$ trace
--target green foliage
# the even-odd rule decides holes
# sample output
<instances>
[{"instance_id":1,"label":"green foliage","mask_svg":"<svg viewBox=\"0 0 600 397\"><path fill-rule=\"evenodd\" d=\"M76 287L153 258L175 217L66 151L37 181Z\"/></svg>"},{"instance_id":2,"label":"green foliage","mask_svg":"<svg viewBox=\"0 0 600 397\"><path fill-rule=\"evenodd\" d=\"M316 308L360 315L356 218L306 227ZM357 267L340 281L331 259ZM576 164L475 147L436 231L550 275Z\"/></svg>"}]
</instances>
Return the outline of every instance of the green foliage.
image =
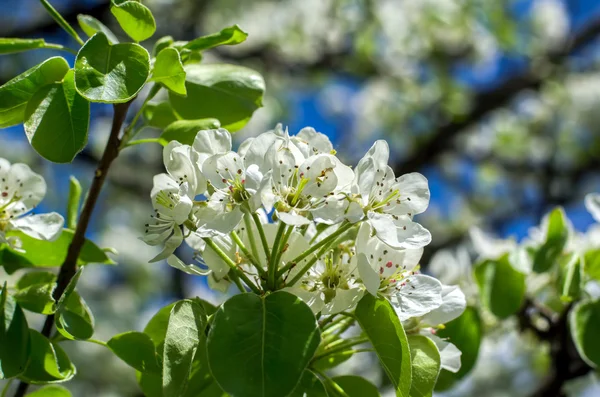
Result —
<instances>
[{"instance_id":1,"label":"green foliage","mask_svg":"<svg viewBox=\"0 0 600 397\"><path fill-rule=\"evenodd\" d=\"M186 73L178 51L173 48L165 48L157 55L154 67L151 81L154 81L160 83L176 94L183 95L183 96L187 95L185 84Z\"/></svg>"},{"instance_id":2,"label":"green foliage","mask_svg":"<svg viewBox=\"0 0 600 397\"><path fill-rule=\"evenodd\" d=\"M475 365L478 355L481 342L483 335L483 329L481 320L477 311L474 307L467 307L461 316L446 324L444 328L437 331L437 336L446 339L457 347L461 352L461 367L459 371L455 373L442 369L440 373L436 386L436 390L444 391L453 385L456 381L461 379L471 371Z\"/></svg>"},{"instance_id":3,"label":"green foliage","mask_svg":"<svg viewBox=\"0 0 600 397\"><path fill-rule=\"evenodd\" d=\"M87 144L88 129L90 113L89 102L76 92L73 75L73 71L69 70L61 83L54 83L42 87L31 97L25 109L24 126L26 134L33 148L43 157L51 161L59 163L70 163L74 158Z\"/></svg>"},{"instance_id":4,"label":"green foliage","mask_svg":"<svg viewBox=\"0 0 600 397\"><path fill-rule=\"evenodd\" d=\"M98 32L84 44L77 55L75 63L75 84L78 92L90 102L119 103L127 102L135 97L145 84L149 75L149 54L142 46L132 43L111 44L104 33Z\"/></svg>"},{"instance_id":5,"label":"green foliage","mask_svg":"<svg viewBox=\"0 0 600 397\"><path fill-rule=\"evenodd\" d=\"M309 370L305 370L300 381L294 390L288 397L303 397L307 396L322 397L328 397L325 387L321 381L313 372Z\"/></svg>"},{"instance_id":6,"label":"green foliage","mask_svg":"<svg viewBox=\"0 0 600 397\"><path fill-rule=\"evenodd\" d=\"M76 228L79 211L79 204L81 199L82 189L80 184L78 180L73 176L70 177L69 193L67 207L67 211L66 228L73 230Z\"/></svg>"},{"instance_id":7,"label":"green foliage","mask_svg":"<svg viewBox=\"0 0 600 397\"><path fill-rule=\"evenodd\" d=\"M63 305L59 304L55 318L56 329L67 339L76 339L85 340L91 338L94 332L94 319L91 311L81 296L75 291L67 295L66 291L61 300L64 299Z\"/></svg>"},{"instance_id":8,"label":"green foliage","mask_svg":"<svg viewBox=\"0 0 600 397\"><path fill-rule=\"evenodd\" d=\"M380 393L375 385L363 378L358 376L351 376L340 376L332 378L333 382L335 382L345 393L349 397L380 397ZM330 391L329 395L335 395L334 392Z\"/></svg>"},{"instance_id":9,"label":"green foliage","mask_svg":"<svg viewBox=\"0 0 600 397\"><path fill-rule=\"evenodd\" d=\"M1 262L7 272L11 274L18 269L30 267L56 267L61 266L67 255L68 248L73 238L74 232L65 228L58 239L52 242L35 239L19 231L12 231L7 234L10 236L16 236L21 240L24 253L13 251L7 248L0 250L9 252L12 259L8 261ZM92 242L86 239L78 260L78 264L83 265L90 263L107 264L115 264L104 251Z\"/></svg>"},{"instance_id":10,"label":"green foliage","mask_svg":"<svg viewBox=\"0 0 600 397\"><path fill-rule=\"evenodd\" d=\"M525 275L513 267L509 260L509 255L507 253L497 260L486 260L476 266L474 273L479 289L483 304L496 316L501 319L507 318L517 312L521 306L525 295Z\"/></svg>"},{"instance_id":11,"label":"green foliage","mask_svg":"<svg viewBox=\"0 0 600 397\"><path fill-rule=\"evenodd\" d=\"M248 293L232 297L217 310L207 340L208 360L211 372L222 389L233 395L272 397L284 396L292 392L318 347L320 340L320 335L315 317L309 307L297 297L287 292L278 291L263 297Z\"/></svg>"},{"instance_id":12,"label":"green foliage","mask_svg":"<svg viewBox=\"0 0 600 397\"><path fill-rule=\"evenodd\" d=\"M216 119L201 119L199 120L177 120L168 125L161 135L161 138L168 142L175 140L183 144L192 145L199 130L208 129L216 129L220 127L220 122Z\"/></svg>"},{"instance_id":13,"label":"green foliage","mask_svg":"<svg viewBox=\"0 0 600 397\"><path fill-rule=\"evenodd\" d=\"M144 41L152 36L156 30L156 23L151 11L145 6L139 2L135 1L118 1L112 0L111 11L117 20L122 29L136 42Z\"/></svg>"},{"instance_id":14,"label":"green foliage","mask_svg":"<svg viewBox=\"0 0 600 397\"><path fill-rule=\"evenodd\" d=\"M178 118L169 102L162 102L158 103L148 103L144 108L143 112L143 116L146 121L146 125L157 128L161 129L165 128L174 122L178 120Z\"/></svg>"},{"instance_id":15,"label":"green foliage","mask_svg":"<svg viewBox=\"0 0 600 397\"><path fill-rule=\"evenodd\" d=\"M157 360L154 343L150 337L145 333L130 331L113 336L107 343L108 347L121 359L129 365L141 372L153 372L158 373L160 370Z\"/></svg>"},{"instance_id":16,"label":"green foliage","mask_svg":"<svg viewBox=\"0 0 600 397\"><path fill-rule=\"evenodd\" d=\"M0 54L7 54L21 52L36 49L43 48L46 44L44 39L30 39L8 38L0 38Z\"/></svg>"},{"instance_id":17,"label":"green foliage","mask_svg":"<svg viewBox=\"0 0 600 397\"><path fill-rule=\"evenodd\" d=\"M440 353L437 347L433 341L425 336L419 335L409 335L408 337L412 366L412 381L410 393L410 397L431 397L440 371L441 362Z\"/></svg>"},{"instance_id":18,"label":"green foliage","mask_svg":"<svg viewBox=\"0 0 600 397\"><path fill-rule=\"evenodd\" d=\"M153 48L152 52L152 56L155 57L164 49L169 47L174 44L174 40L172 36L164 36L157 40L156 41Z\"/></svg>"},{"instance_id":19,"label":"green foliage","mask_svg":"<svg viewBox=\"0 0 600 397\"><path fill-rule=\"evenodd\" d=\"M65 59L61 57L52 57L12 79L0 87L0 128L4 128L19 124L23 122L25 117L25 111L28 102L38 90L47 85L61 81L69 70L69 66Z\"/></svg>"},{"instance_id":20,"label":"green foliage","mask_svg":"<svg viewBox=\"0 0 600 397\"><path fill-rule=\"evenodd\" d=\"M384 299L378 299L366 293L356 307L355 315L361 327L371 342L385 371L395 388L397 397L408 397L412 381L409 345L405 332L397 315L389 302Z\"/></svg>"},{"instance_id":21,"label":"green foliage","mask_svg":"<svg viewBox=\"0 0 600 397\"><path fill-rule=\"evenodd\" d=\"M16 284L17 290L13 295L14 299L18 302L20 306L27 310L34 312L48 315L54 313L56 309L56 305L52 295L55 287L56 276L52 273L48 272L30 272L23 275Z\"/></svg>"},{"instance_id":22,"label":"green foliage","mask_svg":"<svg viewBox=\"0 0 600 397\"><path fill-rule=\"evenodd\" d=\"M104 33L111 44L118 44L119 41L112 31L101 22L95 18L89 15L79 14L77 17L79 25L88 37L92 37L95 33L100 32Z\"/></svg>"},{"instance_id":23,"label":"green foliage","mask_svg":"<svg viewBox=\"0 0 600 397\"><path fill-rule=\"evenodd\" d=\"M72 397L71 393L63 387L58 385L48 385L50 386L45 386L31 393L27 394L28 397Z\"/></svg>"},{"instance_id":24,"label":"green foliage","mask_svg":"<svg viewBox=\"0 0 600 397\"><path fill-rule=\"evenodd\" d=\"M74 366L70 361L67 355L57 343L49 341L46 337L34 330L30 328L31 351L29 363L24 373L20 375L21 379L33 384L39 384L58 383L68 381L76 374L76 370Z\"/></svg>"},{"instance_id":25,"label":"green foliage","mask_svg":"<svg viewBox=\"0 0 600 397\"><path fill-rule=\"evenodd\" d=\"M580 297L582 288L583 272L583 267L581 264L581 259L579 255L575 253L570 254L562 257L560 261L560 273L561 275L560 280L561 284L559 287L561 291L561 299L564 301L569 302Z\"/></svg>"},{"instance_id":26,"label":"green foliage","mask_svg":"<svg viewBox=\"0 0 600 397\"><path fill-rule=\"evenodd\" d=\"M559 207L553 210L548 217L548 224L547 228L546 239L542 246L537 251L534 256L533 267L534 272L541 273L547 271L555 264L565 245L568 237L568 230L566 221L566 217L562 208Z\"/></svg>"},{"instance_id":27,"label":"green foliage","mask_svg":"<svg viewBox=\"0 0 600 397\"><path fill-rule=\"evenodd\" d=\"M0 299L0 379L10 378L18 375L22 373L26 367L31 349L29 331L27 321L21 308L8 293L6 282L1 290Z\"/></svg>"},{"instance_id":28,"label":"green foliage","mask_svg":"<svg viewBox=\"0 0 600 397\"><path fill-rule=\"evenodd\" d=\"M598 331L600 328L600 300L588 301L579 302L574 308L570 314L569 321L569 326L573 340L580 355L586 363L595 368L600 366L600 340L598 337Z\"/></svg>"},{"instance_id":29,"label":"green foliage","mask_svg":"<svg viewBox=\"0 0 600 397\"><path fill-rule=\"evenodd\" d=\"M170 102L176 114L181 118L188 120L215 118L219 120L222 127L232 131L237 131L247 123L255 110L262 106L262 99L265 89L265 84L261 75L253 70L244 67L233 65L221 65L217 64L203 65L192 64L185 67L187 96L183 97L177 94L169 93Z\"/></svg>"},{"instance_id":30,"label":"green foliage","mask_svg":"<svg viewBox=\"0 0 600 397\"><path fill-rule=\"evenodd\" d=\"M222 30L220 32L205 36L200 37L191 41L184 45L184 49L202 51L222 45L235 45L244 42L249 35L241 29L237 24Z\"/></svg>"},{"instance_id":31,"label":"green foliage","mask_svg":"<svg viewBox=\"0 0 600 397\"><path fill-rule=\"evenodd\" d=\"M585 253L584 259L584 271L587 276L596 281L600 281L600 249L593 249Z\"/></svg>"}]
</instances>

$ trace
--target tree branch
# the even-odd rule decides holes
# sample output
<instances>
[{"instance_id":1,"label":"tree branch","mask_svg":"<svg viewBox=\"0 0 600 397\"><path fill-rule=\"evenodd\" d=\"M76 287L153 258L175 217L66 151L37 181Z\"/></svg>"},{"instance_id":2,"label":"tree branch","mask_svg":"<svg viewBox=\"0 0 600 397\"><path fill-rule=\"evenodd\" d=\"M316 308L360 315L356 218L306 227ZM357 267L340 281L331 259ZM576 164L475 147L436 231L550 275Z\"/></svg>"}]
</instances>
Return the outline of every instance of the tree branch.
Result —
<instances>
[{"instance_id":1,"label":"tree branch","mask_svg":"<svg viewBox=\"0 0 600 397\"><path fill-rule=\"evenodd\" d=\"M98 165L75 231L73 238L69 246L66 258L61 266L57 279L57 285L53 293L53 297L56 302L60 299L77 270L77 262L85 240L85 235L90 220L109 169L112 163L117 157L119 153L120 140L119 135L129 107L132 101L126 103L114 105L114 111L112 127L103 155ZM47 316L41 333L46 337L50 337L51 332L54 324L54 315ZM21 382L14 397L23 397L27 390L26 382Z\"/></svg>"}]
</instances>

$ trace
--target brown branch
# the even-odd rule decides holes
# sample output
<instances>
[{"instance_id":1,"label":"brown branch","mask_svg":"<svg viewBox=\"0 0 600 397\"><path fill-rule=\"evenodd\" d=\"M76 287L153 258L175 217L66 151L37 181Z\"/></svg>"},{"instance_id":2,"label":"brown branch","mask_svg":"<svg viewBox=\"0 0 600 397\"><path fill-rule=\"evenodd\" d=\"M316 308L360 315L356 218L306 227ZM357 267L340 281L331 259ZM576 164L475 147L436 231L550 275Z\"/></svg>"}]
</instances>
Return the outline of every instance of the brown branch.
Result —
<instances>
[{"instance_id":1,"label":"brown branch","mask_svg":"<svg viewBox=\"0 0 600 397\"><path fill-rule=\"evenodd\" d=\"M57 279L57 285L53 293L53 298L57 301L60 299L77 270L77 262L85 240L85 236L90 220L109 169L112 163L117 157L119 153L120 140L119 135L126 116L127 112L132 101L126 103L114 105L114 110L113 121L111 131L102 157L95 172L94 178L88 193L85 203L81 212L73 238L69 246L66 258L61 266ZM47 316L41 333L46 337L50 337L54 322L54 315ZM21 382L14 397L23 397L27 390L26 382Z\"/></svg>"},{"instance_id":2,"label":"brown branch","mask_svg":"<svg viewBox=\"0 0 600 397\"><path fill-rule=\"evenodd\" d=\"M402 161L394 167L395 174L399 175L418 170L425 165L430 163L442 153L449 149L454 138L467 128L479 122L487 115L493 111L507 105L519 93L525 90L538 90L546 77L543 73L538 73L534 70L527 70L506 80L494 88L474 95L472 99L473 106L467 115L463 115L458 119L452 120L441 126L433 133L428 141L422 145L410 156ZM567 57L587 44L600 35L600 18L597 18L573 35L562 47L547 54L546 58L551 64L558 65L565 61Z\"/></svg>"}]
</instances>

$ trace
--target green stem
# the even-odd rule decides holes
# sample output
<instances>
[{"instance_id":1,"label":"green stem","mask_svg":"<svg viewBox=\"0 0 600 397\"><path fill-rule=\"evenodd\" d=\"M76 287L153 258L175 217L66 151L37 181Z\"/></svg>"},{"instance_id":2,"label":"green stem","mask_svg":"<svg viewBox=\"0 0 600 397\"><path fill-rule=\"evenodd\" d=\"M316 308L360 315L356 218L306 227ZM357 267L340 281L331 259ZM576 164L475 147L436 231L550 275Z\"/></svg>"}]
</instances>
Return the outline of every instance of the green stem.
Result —
<instances>
[{"instance_id":1,"label":"green stem","mask_svg":"<svg viewBox=\"0 0 600 397\"><path fill-rule=\"evenodd\" d=\"M140 107L137 112L134 116L131 122L124 131L123 136L121 140L121 144L120 149L127 147L129 143L141 129L134 129L137 122L143 113L145 107L148 103L151 100L155 97L157 93L161 90L162 86L155 83L151 88L144 102Z\"/></svg>"},{"instance_id":2,"label":"green stem","mask_svg":"<svg viewBox=\"0 0 600 397\"><path fill-rule=\"evenodd\" d=\"M109 348L106 342L100 340L92 339L91 338L84 341L86 341L92 343Z\"/></svg>"},{"instance_id":3,"label":"green stem","mask_svg":"<svg viewBox=\"0 0 600 397\"><path fill-rule=\"evenodd\" d=\"M39 0L42 4L55 21L70 35L81 45L85 43L79 36L76 32L52 5L46 0Z\"/></svg>"},{"instance_id":4,"label":"green stem","mask_svg":"<svg viewBox=\"0 0 600 397\"><path fill-rule=\"evenodd\" d=\"M157 143L164 147L165 146L166 146L168 142L161 138L147 138L145 139L131 140L127 143L122 146L121 150L128 147L147 143Z\"/></svg>"},{"instance_id":5,"label":"green stem","mask_svg":"<svg viewBox=\"0 0 600 397\"><path fill-rule=\"evenodd\" d=\"M255 213L251 213L251 215L257 228L263 247L268 263L270 260L270 255L269 248L265 233L261 222L259 216Z\"/></svg>"},{"instance_id":6,"label":"green stem","mask_svg":"<svg viewBox=\"0 0 600 397\"><path fill-rule=\"evenodd\" d=\"M335 396L340 397L349 397L347 393L345 393L343 389L334 381L322 371L318 369L314 368L310 369L315 372L325 381L326 385L326 389L327 389L331 392L335 393Z\"/></svg>"},{"instance_id":7,"label":"green stem","mask_svg":"<svg viewBox=\"0 0 600 397\"><path fill-rule=\"evenodd\" d=\"M286 224L280 221L279 226L277 230L271 253L271 260L269 261L268 272L268 284L271 289L275 290L275 285L276 275L278 267L277 259L279 256L280 246L282 238L285 233Z\"/></svg>"},{"instance_id":8,"label":"green stem","mask_svg":"<svg viewBox=\"0 0 600 397\"><path fill-rule=\"evenodd\" d=\"M240 248L244 254L248 259L252 265L256 268L259 273L260 276L265 276L266 274L265 270L263 269L254 257L245 246L239 236L235 231L231 231L231 236L233 240Z\"/></svg>"},{"instance_id":9,"label":"green stem","mask_svg":"<svg viewBox=\"0 0 600 397\"><path fill-rule=\"evenodd\" d=\"M247 213L245 214L244 215L244 220L245 226L248 236L248 238L250 242L252 252L257 262L261 267L262 270L262 263L260 263L259 258L258 250L252 226L250 217L248 213Z\"/></svg>"},{"instance_id":10,"label":"green stem","mask_svg":"<svg viewBox=\"0 0 600 397\"><path fill-rule=\"evenodd\" d=\"M287 271L304 259L322 247L326 247L330 244L341 235L352 227L358 224L353 224L348 222L339 227L338 229L330 235L311 247L295 258L291 260L284 266L278 272L277 276L280 277ZM301 272L302 276L311 266L305 267ZM317 258L322 255L318 253Z\"/></svg>"},{"instance_id":11,"label":"green stem","mask_svg":"<svg viewBox=\"0 0 600 397\"><path fill-rule=\"evenodd\" d=\"M69 52L75 55L77 55L78 52L75 50L71 48L57 44L47 43L45 44L44 44L43 48L48 49L54 49L56 50Z\"/></svg>"},{"instance_id":12,"label":"green stem","mask_svg":"<svg viewBox=\"0 0 600 397\"><path fill-rule=\"evenodd\" d=\"M367 338L359 338L359 339L343 341L346 343L336 343L333 348L327 349L327 351L315 356L312 361L315 361L320 359L346 350L351 347L358 345L363 344L370 340Z\"/></svg>"},{"instance_id":13,"label":"green stem","mask_svg":"<svg viewBox=\"0 0 600 397\"><path fill-rule=\"evenodd\" d=\"M261 292L251 280L241 271L239 269L232 259L227 256L222 250L221 248L216 245L213 241L208 238L203 239L210 248L214 250L225 263L236 273L238 277L240 277L253 292L260 294Z\"/></svg>"},{"instance_id":14,"label":"green stem","mask_svg":"<svg viewBox=\"0 0 600 397\"><path fill-rule=\"evenodd\" d=\"M237 287L241 293L243 293L247 292L244 288L239 278L235 272L234 271L230 271L229 276Z\"/></svg>"}]
</instances>

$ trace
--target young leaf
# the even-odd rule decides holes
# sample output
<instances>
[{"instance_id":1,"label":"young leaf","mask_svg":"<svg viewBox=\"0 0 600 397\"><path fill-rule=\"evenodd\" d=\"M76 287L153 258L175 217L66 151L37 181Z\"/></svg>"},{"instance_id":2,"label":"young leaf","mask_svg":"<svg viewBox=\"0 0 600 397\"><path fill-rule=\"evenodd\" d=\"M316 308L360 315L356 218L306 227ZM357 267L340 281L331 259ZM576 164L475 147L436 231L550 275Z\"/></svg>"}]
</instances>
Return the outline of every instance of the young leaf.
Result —
<instances>
[{"instance_id":1,"label":"young leaf","mask_svg":"<svg viewBox=\"0 0 600 397\"><path fill-rule=\"evenodd\" d=\"M202 51L222 45L235 45L244 42L249 35L241 29L238 25L234 25L221 30L220 32L200 37L189 42L184 47L185 49Z\"/></svg>"},{"instance_id":2,"label":"young leaf","mask_svg":"<svg viewBox=\"0 0 600 397\"><path fill-rule=\"evenodd\" d=\"M53 83L40 88L32 97L27 104L24 117L24 126L27 137L32 146L42 157L57 163L70 163L78 153L84 148L87 143L90 109L89 102L79 95L75 89L73 70L69 70L61 83Z\"/></svg>"},{"instance_id":3,"label":"young leaf","mask_svg":"<svg viewBox=\"0 0 600 397\"><path fill-rule=\"evenodd\" d=\"M411 365L408 341L400 320L389 302L384 299L378 299L369 294L365 294L359 302L355 311L355 315L361 327L373 345L383 367L385 371L395 388L397 397L408 397L411 385Z\"/></svg>"},{"instance_id":4,"label":"young leaf","mask_svg":"<svg viewBox=\"0 0 600 397\"><path fill-rule=\"evenodd\" d=\"M345 376L340 376L332 378L332 379L345 393L348 397L380 397L380 394L376 386L367 380L359 376L354 376L349 375ZM329 395L336 395L332 391Z\"/></svg>"},{"instance_id":5,"label":"young leaf","mask_svg":"<svg viewBox=\"0 0 600 397\"><path fill-rule=\"evenodd\" d=\"M24 314L20 306L16 304L13 298L8 295L8 291L5 283L0 292L0 379L5 379L14 377L22 373L26 366L31 348L30 343L29 328Z\"/></svg>"},{"instance_id":6,"label":"young leaf","mask_svg":"<svg viewBox=\"0 0 600 397\"><path fill-rule=\"evenodd\" d=\"M164 341L167 330L169 322L169 318L172 310L176 302L173 303L162 308L153 316L146 326L143 332L149 336L158 350L160 358L162 356L162 349L161 345L165 342Z\"/></svg>"},{"instance_id":7,"label":"young leaf","mask_svg":"<svg viewBox=\"0 0 600 397\"><path fill-rule=\"evenodd\" d=\"M116 103L127 102L136 96L145 84L149 74L149 53L141 46L134 43L124 43L112 45L103 32L98 32L84 44L77 56L75 63L75 84L78 92L91 102Z\"/></svg>"},{"instance_id":8,"label":"young leaf","mask_svg":"<svg viewBox=\"0 0 600 397\"><path fill-rule=\"evenodd\" d=\"M148 103L144 108L143 112L143 116L146 121L148 126L157 128L161 129L165 129L169 125L174 122L178 120L178 118L174 112L172 106L167 102L161 102L159 103Z\"/></svg>"},{"instance_id":9,"label":"young leaf","mask_svg":"<svg viewBox=\"0 0 600 397\"><path fill-rule=\"evenodd\" d=\"M25 109L29 100L40 88L46 85L61 81L69 69L69 65L65 59L61 57L52 57L12 79L0 87L0 128L4 128L19 124L23 122L25 114Z\"/></svg>"},{"instance_id":10,"label":"young leaf","mask_svg":"<svg viewBox=\"0 0 600 397\"><path fill-rule=\"evenodd\" d=\"M81 199L82 189L80 183L74 176L70 176L70 184L68 201L67 208L67 216L66 225L68 229L75 230L77 223L78 216L79 212L79 204Z\"/></svg>"},{"instance_id":11,"label":"young leaf","mask_svg":"<svg viewBox=\"0 0 600 397\"><path fill-rule=\"evenodd\" d=\"M144 41L152 36L156 30L156 23L151 11L145 6L139 2L135 1L116 1L112 0L111 11L117 20L122 29L136 42Z\"/></svg>"},{"instance_id":12,"label":"young leaf","mask_svg":"<svg viewBox=\"0 0 600 397\"><path fill-rule=\"evenodd\" d=\"M41 388L31 393L27 394L27 397L72 397L71 393L65 388L61 386L57 385L50 385Z\"/></svg>"},{"instance_id":13,"label":"young leaf","mask_svg":"<svg viewBox=\"0 0 600 397\"><path fill-rule=\"evenodd\" d=\"M425 336L421 335L409 335L408 339L410 350L412 365L412 381L410 393L410 397L431 397L440 371L441 362L440 353L434 342Z\"/></svg>"},{"instance_id":14,"label":"young leaf","mask_svg":"<svg viewBox=\"0 0 600 397\"><path fill-rule=\"evenodd\" d=\"M436 390L442 391L448 389L456 381L461 379L469 373L475 365L478 355L482 337L482 324L478 313L476 309L468 306L461 316L445 324L444 329L439 329L436 335L455 345L461 352L461 366L459 371L455 373L442 369L436 385Z\"/></svg>"},{"instance_id":15,"label":"young leaf","mask_svg":"<svg viewBox=\"0 0 600 397\"><path fill-rule=\"evenodd\" d=\"M76 370L74 366L70 361L67 355L57 343L49 341L46 337L31 328L29 331L31 343L31 349L30 360L24 373L20 375L20 378L28 383L39 384L58 383L68 381L76 374Z\"/></svg>"},{"instance_id":16,"label":"young leaf","mask_svg":"<svg viewBox=\"0 0 600 397\"><path fill-rule=\"evenodd\" d=\"M162 388L164 397L178 397L182 395L186 388L195 354L206 325L206 316L201 305L190 300L184 300L176 303L173 307L170 314L169 321L164 342L163 359Z\"/></svg>"},{"instance_id":17,"label":"young leaf","mask_svg":"<svg viewBox=\"0 0 600 397\"><path fill-rule=\"evenodd\" d=\"M197 134L200 130L213 129L217 129L221 126L217 119L201 119L199 120L178 120L168 125L160 136L163 139L168 142L175 140L183 144L192 145Z\"/></svg>"},{"instance_id":18,"label":"young leaf","mask_svg":"<svg viewBox=\"0 0 600 397\"><path fill-rule=\"evenodd\" d=\"M302 377L300 381L294 390L288 397L309 397L307 396L316 397L328 397L325 387L321 381L314 373L307 369L304 372Z\"/></svg>"},{"instance_id":19,"label":"young leaf","mask_svg":"<svg viewBox=\"0 0 600 397\"><path fill-rule=\"evenodd\" d=\"M535 254L533 261L533 271L539 273L547 271L555 264L563 249L568 239L568 229L566 221L566 216L562 208L558 207L551 212L548 217L548 223L546 236L546 240L544 243Z\"/></svg>"},{"instance_id":20,"label":"young leaf","mask_svg":"<svg viewBox=\"0 0 600 397\"><path fill-rule=\"evenodd\" d=\"M320 342L320 334L316 320L310 308L297 297L284 291L278 291L263 297L248 293L237 295L225 302L214 315L207 341L208 362L214 378L224 391L232 395L243 395L249 397L278 397L287 395L293 391L314 354Z\"/></svg>"},{"instance_id":21,"label":"young leaf","mask_svg":"<svg viewBox=\"0 0 600 397\"><path fill-rule=\"evenodd\" d=\"M487 260L477 265L474 272L481 296L482 301L491 312L497 317L501 319L505 319L518 311L522 304L523 299L525 295L525 275L513 267L509 260L509 255L506 254L497 260Z\"/></svg>"},{"instance_id":22,"label":"young leaf","mask_svg":"<svg viewBox=\"0 0 600 397\"><path fill-rule=\"evenodd\" d=\"M586 275L591 278L595 280L600 281L600 249L596 249L594 250L590 250L585 253L584 270Z\"/></svg>"},{"instance_id":23,"label":"young leaf","mask_svg":"<svg viewBox=\"0 0 600 397\"><path fill-rule=\"evenodd\" d=\"M31 272L23 275L16 284L17 290L14 294L14 298L18 302L20 306L27 310L34 312L48 315L54 313L56 309L56 305L52 295L55 287L56 275L49 272Z\"/></svg>"},{"instance_id":24,"label":"young leaf","mask_svg":"<svg viewBox=\"0 0 600 397\"><path fill-rule=\"evenodd\" d=\"M561 288L561 299L568 302L579 298L581 293L583 276L583 267L581 264L581 258L577 253L572 253L560 259L561 269L561 276L560 278L562 283Z\"/></svg>"},{"instance_id":25,"label":"young leaf","mask_svg":"<svg viewBox=\"0 0 600 397\"><path fill-rule=\"evenodd\" d=\"M111 44L118 44L119 41L112 31L101 22L95 18L91 16L83 14L79 14L77 17L81 29L85 32L88 37L92 37L95 33L99 32L103 32L107 37Z\"/></svg>"},{"instance_id":26,"label":"young leaf","mask_svg":"<svg viewBox=\"0 0 600 397\"><path fill-rule=\"evenodd\" d=\"M172 36L164 36L157 40L154 45L152 53L152 56L156 57L162 50L171 46L174 42L174 40Z\"/></svg>"},{"instance_id":27,"label":"young leaf","mask_svg":"<svg viewBox=\"0 0 600 397\"><path fill-rule=\"evenodd\" d=\"M74 232L65 228L57 240L53 241L47 241L35 239L19 231L10 231L6 236L16 236L21 242L24 253L8 250L12 255L19 258L20 262L15 262L15 266L7 266L8 264L4 262L4 267L10 274L20 268L31 267L57 267L61 266L67 254L68 248L73 238ZM78 264L82 265L90 263L107 264L115 264L104 251L92 242L86 239L78 260Z\"/></svg>"},{"instance_id":28,"label":"young leaf","mask_svg":"<svg viewBox=\"0 0 600 397\"><path fill-rule=\"evenodd\" d=\"M151 80L162 84L171 91L177 94L185 96L187 93L185 85L185 80L186 74L178 51L173 48L166 48L157 55Z\"/></svg>"},{"instance_id":29,"label":"young leaf","mask_svg":"<svg viewBox=\"0 0 600 397\"><path fill-rule=\"evenodd\" d=\"M600 340L598 337L598 331L600 328L600 300L588 301L579 302L573 309L569 315L569 322L570 332L578 352L581 357L586 363L595 368L600 366Z\"/></svg>"},{"instance_id":30,"label":"young leaf","mask_svg":"<svg viewBox=\"0 0 600 397\"><path fill-rule=\"evenodd\" d=\"M44 48L45 44L46 44L44 39L32 39L10 38L0 38L0 54L7 54L21 52L35 49Z\"/></svg>"},{"instance_id":31,"label":"young leaf","mask_svg":"<svg viewBox=\"0 0 600 397\"><path fill-rule=\"evenodd\" d=\"M157 373L161 370L158 365L155 351L155 347L152 340L147 334L138 332L131 331L113 336L107 343L108 347L122 360L132 367L141 372L153 372Z\"/></svg>"},{"instance_id":32,"label":"young leaf","mask_svg":"<svg viewBox=\"0 0 600 397\"><path fill-rule=\"evenodd\" d=\"M94 332L94 319L90 309L85 302L76 291L65 291L59 304L55 318L56 329L66 338L73 340L77 339L84 340L91 338Z\"/></svg>"},{"instance_id":33,"label":"young leaf","mask_svg":"<svg viewBox=\"0 0 600 397\"><path fill-rule=\"evenodd\" d=\"M246 124L255 110L262 106L262 99L265 89L265 82L260 74L250 69L234 65L222 65L216 64L204 65L192 64L185 67L187 73L186 82L187 96L183 97L169 92L169 100L174 110L180 118L191 120L210 118L217 118L223 127L231 131L237 131Z\"/></svg>"}]
</instances>

